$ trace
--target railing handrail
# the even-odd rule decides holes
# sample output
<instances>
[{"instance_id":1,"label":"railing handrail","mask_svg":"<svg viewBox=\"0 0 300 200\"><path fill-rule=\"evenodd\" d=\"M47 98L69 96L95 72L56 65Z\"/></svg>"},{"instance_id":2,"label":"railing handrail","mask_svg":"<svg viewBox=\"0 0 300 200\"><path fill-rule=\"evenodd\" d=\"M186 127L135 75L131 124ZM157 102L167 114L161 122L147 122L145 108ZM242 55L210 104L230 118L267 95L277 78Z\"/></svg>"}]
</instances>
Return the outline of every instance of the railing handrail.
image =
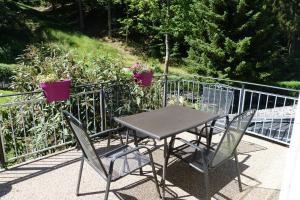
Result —
<instances>
[{"instance_id":1,"label":"railing handrail","mask_svg":"<svg viewBox=\"0 0 300 200\"><path fill-rule=\"evenodd\" d=\"M223 81L235 83L250 85L264 87L275 89L283 90L288 91L295 92L299 92L300 94L300 90L290 88L286 88L282 87L269 85L256 83L249 82L236 80L227 79L211 77L207 76L195 75L185 74L180 77L188 77L199 78L210 79L219 81ZM177 76L179 75L174 75ZM169 76L168 74L167 76Z\"/></svg>"},{"instance_id":2,"label":"railing handrail","mask_svg":"<svg viewBox=\"0 0 300 200\"><path fill-rule=\"evenodd\" d=\"M250 85L262 87L265 87L275 89L288 91L292 92L296 92L300 93L300 90L288 88L281 87L268 85L264 84L254 83L250 82L242 81L227 79L218 78L206 76L196 75L184 74L183 77L188 77L210 79L219 81L223 81L235 83ZM7 97L18 96L25 95L29 95L41 93L44 92L40 89L30 92L24 92L9 94L0 95L0 98ZM112 81L108 80L106 81L105 81L94 83L90 83L77 85L73 86L73 88L77 88L90 86L94 86L117 81L117 80ZM156 77L165 77L172 76L169 74L157 74L153 76ZM127 79L128 81L131 79Z\"/></svg>"},{"instance_id":3,"label":"railing handrail","mask_svg":"<svg viewBox=\"0 0 300 200\"><path fill-rule=\"evenodd\" d=\"M37 94L41 93L42 95L43 91L42 89L38 89L30 92L21 92L17 93L9 94L0 95L0 98L7 97L19 96L26 95L30 95ZM102 84L117 82L117 80L112 80L114 81L109 80L105 81L96 83L91 83L76 85L72 86L73 90L74 88L78 88L90 86L104 85ZM132 79L124 79L126 80L121 80L124 81L129 81Z\"/></svg>"}]
</instances>

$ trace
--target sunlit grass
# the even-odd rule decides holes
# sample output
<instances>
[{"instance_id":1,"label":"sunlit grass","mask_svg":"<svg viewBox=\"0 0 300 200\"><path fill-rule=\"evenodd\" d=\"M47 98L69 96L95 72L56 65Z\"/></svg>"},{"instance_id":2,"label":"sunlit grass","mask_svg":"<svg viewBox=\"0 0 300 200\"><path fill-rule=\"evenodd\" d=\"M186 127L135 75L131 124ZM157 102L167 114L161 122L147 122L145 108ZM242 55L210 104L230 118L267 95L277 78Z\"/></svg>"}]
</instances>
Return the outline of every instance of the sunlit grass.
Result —
<instances>
[{"instance_id":1,"label":"sunlit grass","mask_svg":"<svg viewBox=\"0 0 300 200\"><path fill-rule=\"evenodd\" d=\"M50 40L60 47L74 54L80 59L86 59L88 62L91 61L99 56L103 56L108 57L112 59L121 61L126 67L141 59L136 56L132 55L115 47L113 44L108 42L101 39L93 38L87 36L80 33L76 33L72 32L71 33L53 29L49 29L46 33Z\"/></svg>"},{"instance_id":2,"label":"sunlit grass","mask_svg":"<svg viewBox=\"0 0 300 200\"><path fill-rule=\"evenodd\" d=\"M92 38L87 36L80 33L69 32L65 32L58 30L52 29L46 30L47 37L60 47L65 49L71 52L76 55L81 59L87 59L85 60L90 61L100 55L108 57L122 62L125 67L131 65L136 62L141 62L145 63L149 65L156 66L160 68L163 73L164 70L164 64L159 62L158 59L151 58L143 56L139 56L134 54L130 51L126 50L126 46L120 42L113 42L108 40L102 39ZM169 66L169 73L178 75L181 74L189 74L184 68Z\"/></svg>"},{"instance_id":3,"label":"sunlit grass","mask_svg":"<svg viewBox=\"0 0 300 200\"><path fill-rule=\"evenodd\" d=\"M281 87L296 89L300 90L300 81L296 81L290 80L292 81L285 81L277 82L277 84Z\"/></svg>"},{"instance_id":4,"label":"sunlit grass","mask_svg":"<svg viewBox=\"0 0 300 200\"><path fill-rule=\"evenodd\" d=\"M11 98L12 97L1 97L0 100L0 105L10 102ZM0 96L5 95L13 94L14 92L13 91L1 90L0 91Z\"/></svg>"}]
</instances>

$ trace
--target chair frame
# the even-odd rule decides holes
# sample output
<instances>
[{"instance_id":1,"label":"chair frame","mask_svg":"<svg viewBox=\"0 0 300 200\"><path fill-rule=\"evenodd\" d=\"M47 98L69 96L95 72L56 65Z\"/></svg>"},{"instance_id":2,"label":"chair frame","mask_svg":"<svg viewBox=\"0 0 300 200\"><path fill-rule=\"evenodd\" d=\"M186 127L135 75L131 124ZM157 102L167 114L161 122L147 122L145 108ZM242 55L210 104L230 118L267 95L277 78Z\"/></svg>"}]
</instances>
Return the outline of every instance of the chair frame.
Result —
<instances>
[{"instance_id":1,"label":"chair frame","mask_svg":"<svg viewBox=\"0 0 300 200\"><path fill-rule=\"evenodd\" d=\"M207 149L206 149L199 147L199 140L194 144L181 138L172 137L169 145L169 149L167 157L167 164L169 158L171 154L175 155L178 158L183 160L181 157L173 153L174 148L173 147L175 140L178 140L187 145L195 149L195 154L198 150L201 154L201 159L202 157L204 161L205 159L204 165L205 164L203 169L201 169L191 163L188 163L189 165L198 171L204 174L205 190L206 188L205 195L206 199L210 199L209 190L209 172L216 169L217 168L222 165L229 160L234 157L238 181L239 191L242 192L242 185L241 181L239 163L236 149L245 133L247 128L250 124L253 118L256 111L256 109L253 109L246 111L234 117L228 124L224 130L224 132L219 144L218 145L212 156L209 161L205 160L206 156L205 158L206 151L212 149L211 147L207 147ZM224 139L227 135L227 133L229 130L230 124L236 120L238 118L243 115L247 115L245 114L249 113L252 115L249 120L246 127L241 136L234 147L230 156L214 166L213 165L212 163L216 155L220 148L220 144L222 143Z\"/></svg>"},{"instance_id":2,"label":"chair frame","mask_svg":"<svg viewBox=\"0 0 300 200\"><path fill-rule=\"evenodd\" d=\"M105 153L101 155L98 155L94 146L91 139L111 132L115 132L117 129L106 130L106 131L95 134L91 137L87 134L87 130L85 129L83 124L71 114L64 110L63 113L67 120L66 120L77 141L78 146L81 148L83 154L81 160L76 190L76 195L79 196L79 192L82 174L84 162L86 161L102 178L106 180L107 184L106 185L105 195L104 199L107 200L108 198L111 181L112 182L116 181L125 176L149 164L151 165L153 175L156 186L156 188L160 198L161 198L161 194L159 188L156 171L155 170L152 154L148 148L144 146L140 146L133 148L128 151L124 152L115 155L113 154L125 148L130 147L127 145L123 145L117 148ZM118 158L125 156L133 152L140 150L144 148L149 156L150 162L140 166L138 168L131 170L127 173L115 179L112 178L114 163ZM71 125L70 120L74 123L81 129L82 129L85 135L88 139L88 141L91 145L92 149L97 157L97 161L102 169L99 169L92 164L90 162L84 150L81 145L80 141ZM111 160L107 172L100 159L109 156L114 156Z\"/></svg>"}]
</instances>

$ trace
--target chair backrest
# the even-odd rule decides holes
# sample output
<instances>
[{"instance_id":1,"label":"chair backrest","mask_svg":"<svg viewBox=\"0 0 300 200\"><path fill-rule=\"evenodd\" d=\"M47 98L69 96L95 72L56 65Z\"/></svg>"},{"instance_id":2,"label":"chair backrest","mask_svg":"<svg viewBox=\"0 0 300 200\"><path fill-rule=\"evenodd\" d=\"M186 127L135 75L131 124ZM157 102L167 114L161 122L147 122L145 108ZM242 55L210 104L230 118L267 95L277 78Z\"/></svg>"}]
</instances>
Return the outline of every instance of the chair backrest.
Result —
<instances>
[{"instance_id":1,"label":"chair backrest","mask_svg":"<svg viewBox=\"0 0 300 200\"><path fill-rule=\"evenodd\" d=\"M229 114L229 113L233 99L233 95L234 95L233 89L232 89L228 86L220 84L215 84L213 85L204 85L203 87L203 91L201 103L201 110L208 112L215 113L213 114L225 115Z\"/></svg>"},{"instance_id":2,"label":"chair backrest","mask_svg":"<svg viewBox=\"0 0 300 200\"><path fill-rule=\"evenodd\" d=\"M209 163L210 168L211 167L215 167L220 164L224 161L232 157L245 132L251 121L256 111L257 110L253 109L243 112L244 113L238 115L232 119L228 125L218 145L216 150Z\"/></svg>"},{"instance_id":3,"label":"chair backrest","mask_svg":"<svg viewBox=\"0 0 300 200\"><path fill-rule=\"evenodd\" d=\"M106 176L107 178L107 173L101 161L97 155L96 152L95 148L90 139L88 135L86 130L81 122L73 116L73 115L66 111L63 111L63 113L69 126L75 137L83 152L83 154L91 166L102 175Z\"/></svg>"}]
</instances>

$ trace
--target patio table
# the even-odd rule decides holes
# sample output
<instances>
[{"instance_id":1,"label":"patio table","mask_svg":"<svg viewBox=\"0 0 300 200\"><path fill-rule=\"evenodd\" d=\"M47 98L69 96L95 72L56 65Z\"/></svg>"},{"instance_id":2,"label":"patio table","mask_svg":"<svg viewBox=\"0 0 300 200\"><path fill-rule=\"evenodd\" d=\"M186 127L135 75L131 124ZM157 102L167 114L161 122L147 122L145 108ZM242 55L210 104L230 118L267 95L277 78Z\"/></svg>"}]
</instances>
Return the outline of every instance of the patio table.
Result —
<instances>
[{"instance_id":1,"label":"patio table","mask_svg":"<svg viewBox=\"0 0 300 200\"><path fill-rule=\"evenodd\" d=\"M170 106L148 112L145 112L123 117L118 117L114 118L115 121L128 128L146 135L153 139L164 140L164 149L163 147L164 154L163 173L161 182L162 186L162 197L164 200L165 194L165 184L168 146L167 141L167 137L174 137L175 135L207 123L215 119L219 115L206 112L200 111L190 108L182 106Z\"/></svg>"}]
</instances>

